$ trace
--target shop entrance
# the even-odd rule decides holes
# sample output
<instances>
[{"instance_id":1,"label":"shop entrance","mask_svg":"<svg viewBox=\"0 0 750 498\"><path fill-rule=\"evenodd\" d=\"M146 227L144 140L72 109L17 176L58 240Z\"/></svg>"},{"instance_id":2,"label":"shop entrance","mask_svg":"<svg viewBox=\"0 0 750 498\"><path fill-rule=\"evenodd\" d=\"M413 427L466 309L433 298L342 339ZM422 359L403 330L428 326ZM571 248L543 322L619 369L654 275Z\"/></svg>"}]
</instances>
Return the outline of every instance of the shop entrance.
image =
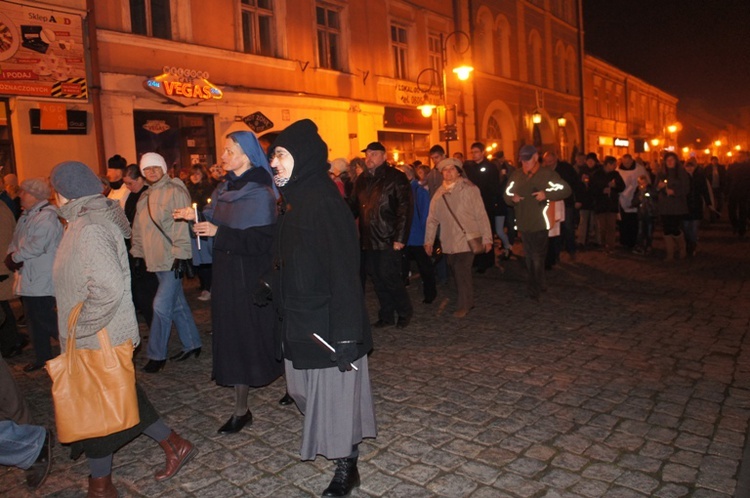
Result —
<instances>
[{"instance_id":1,"label":"shop entrance","mask_svg":"<svg viewBox=\"0 0 750 498\"><path fill-rule=\"evenodd\" d=\"M2 167L0 173L2 176L16 172L15 160L13 146L13 141L9 116L10 116L8 99L0 99L0 167Z\"/></svg>"},{"instance_id":2,"label":"shop entrance","mask_svg":"<svg viewBox=\"0 0 750 498\"><path fill-rule=\"evenodd\" d=\"M214 136L214 121L212 115L145 111L134 111L134 127L137 157L140 158L145 152L156 152L162 155L170 169L170 175L179 176L180 172L187 172L193 164L203 164L210 168L216 161L216 152Z\"/></svg>"},{"instance_id":3,"label":"shop entrance","mask_svg":"<svg viewBox=\"0 0 750 498\"><path fill-rule=\"evenodd\" d=\"M424 163L429 163L429 150L430 146L429 135L425 133L411 133L384 131L378 131L378 140L386 147L388 159L396 164L403 163L411 163L418 158Z\"/></svg>"}]
</instances>

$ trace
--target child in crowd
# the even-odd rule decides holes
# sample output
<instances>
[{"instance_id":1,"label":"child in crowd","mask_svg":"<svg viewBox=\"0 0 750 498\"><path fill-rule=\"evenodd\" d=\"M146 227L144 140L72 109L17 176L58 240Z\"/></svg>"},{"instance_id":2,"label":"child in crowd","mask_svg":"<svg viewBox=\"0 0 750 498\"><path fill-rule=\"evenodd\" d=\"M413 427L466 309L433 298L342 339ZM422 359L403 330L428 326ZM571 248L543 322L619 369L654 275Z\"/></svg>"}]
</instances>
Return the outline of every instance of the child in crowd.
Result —
<instances>
[{"instance_id":1,"label":"child in crowd","mask_svg":"<svg viewBox=\"0 0 750 498\"><path fill-rule=\"evenodd\" d=\"M633 253L641 255L650 253L652 248L653 232L654 223L657 216L657 189L651 184L648 175L642 175L638 177L638 188L634 191L630 206L638 209L638 231L636 247L633 249Z\"/></svg>"}]
</instances>

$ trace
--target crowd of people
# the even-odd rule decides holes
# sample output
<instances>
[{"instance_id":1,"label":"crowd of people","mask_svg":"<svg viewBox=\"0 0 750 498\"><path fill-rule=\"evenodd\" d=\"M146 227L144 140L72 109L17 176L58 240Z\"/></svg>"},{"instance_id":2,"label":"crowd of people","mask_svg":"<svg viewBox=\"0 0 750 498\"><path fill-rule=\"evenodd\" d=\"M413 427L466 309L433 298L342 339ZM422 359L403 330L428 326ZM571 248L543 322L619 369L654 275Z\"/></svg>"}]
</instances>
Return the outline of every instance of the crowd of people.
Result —
<instances>
[{"instance_id":1,"label":"crowd of people","mask_svg":"<svg viewBox=\"0 0 750 498\"><path fill-rule=\"evenodd\" d=\"M55 341L63 348L70 332L64 328L72 309L82 303L77 348L97 350L96 332L105 329L113 345L141 342L136 312L149 328L142 371L152 375L201 355L202 341L183 289L183 277L198 276L201 300L211 302L212 380L234 390L234 408L217 433L233 435L252 425L250 388L263 388L284 374L288 391L279 404L295 404L304 416L300 457L310 461L320 455L335 462L334 476L322 496L346 496L361 482L357 466L360 441L378 435L367 361L373 346L372 329L409 327L415 310L407 287L419 276L424 306L430 306L443 291L454 300L453 316L459 320L474 310L473 277L523 254L527 272L527 296L538 302L547 288L545 273L565 254L574 261L581 251L598 249L609 255L625 250L643 258L652 254L655 226L662 228L665 261L688 258L698 252L700 222L714 221L726 211L737 236L745 237L750 186L750 157L743 151L728 169L712 157L708 165L667 152L652 164L627 154L620 157L577 154L572 164L530 145L523 145L514 158L490 157L481 141L471 144L466 162L460 152L448 157L440 144L429 149L429 163L389 164L385 145L372 141L356 159L328 158L328 147L311 120L296 121L266 144L248 130L227 135L219 166L196 165L176 174L159 152L147 152L133 165L117 154L108 160L107 177L97 177L89 167L73 160L56 165L49 179L7 176L0 197L0 251L6 252L0 278L0 354L5 358L17 357L31 340L36 358L22 369L34 373L55 355ZM166 454L166 467L155 476L158 481L171 478L199 451L166 425L137 383L139 425L107 436L74 442L72 454L86 454L90 469L88 497L118 496L112 477L112 454L142 432L158 442ZM49 471L51 433L31 424L23 399L6 368L0 365L0 390L13 400L13 410L0 411L0 438L25 442L18 456L0 454L0 463L27 469L29 487L39 487ZM377 316L370 320L363 301L369 278L378 302ZM20 296L29 337L21 333L9 301ZM179 354L168 356L172 324L182 345Z\"/></svg>"}]
</instances>

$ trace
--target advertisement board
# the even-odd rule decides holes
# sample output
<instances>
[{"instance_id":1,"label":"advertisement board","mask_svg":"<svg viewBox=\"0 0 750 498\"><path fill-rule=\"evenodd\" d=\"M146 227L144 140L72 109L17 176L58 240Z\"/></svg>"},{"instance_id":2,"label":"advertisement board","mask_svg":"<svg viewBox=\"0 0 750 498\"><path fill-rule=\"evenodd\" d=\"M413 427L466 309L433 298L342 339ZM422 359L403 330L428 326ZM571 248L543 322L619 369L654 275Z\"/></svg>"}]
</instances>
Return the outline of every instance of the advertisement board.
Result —
<instances>
[{"instance_id":1,"label":"advertisement board","mask_svg":"<svg viewBox=\"0 0 750 498\"><path fill-rule=\"evenodd\" d=\"M78 101L89 99L86 76L86 57L83 35L83 22L80 15L0 0L0 95L21 95L47 98L70 99Z\"/></svg>"}]
</instances>

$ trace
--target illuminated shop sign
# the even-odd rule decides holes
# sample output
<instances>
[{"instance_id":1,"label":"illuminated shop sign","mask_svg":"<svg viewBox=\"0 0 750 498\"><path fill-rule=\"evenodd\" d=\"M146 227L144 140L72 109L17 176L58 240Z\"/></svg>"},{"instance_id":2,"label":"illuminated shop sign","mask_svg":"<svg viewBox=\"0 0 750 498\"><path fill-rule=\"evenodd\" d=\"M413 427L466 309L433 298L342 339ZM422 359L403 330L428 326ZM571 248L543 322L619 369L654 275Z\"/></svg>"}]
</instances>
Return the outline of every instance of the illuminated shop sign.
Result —
<instances>
[{"instance_id":1,"label":"illuminated shop sign","mask_svg":"<svg viewBox=\"0 0 750 498\"><path fill-rule=\"evenodd\" d=\"M630 146L630 142L629 139L623 138L615 138L614 141L614 146L617 147L624 147L626 148Z\"/></svg>"},{"instance_id":2,"label":"illuminated shop sign","mask_svg":"<svg viewBox=\"0 0 750 498\"><path fill-rule=\"evenodd\" d=\"M148 79L143 84L146 89L186 107L205 101L223 98L223 92L208 80L208 72L169 66L164 66L162 74Z\"/></svg>"}]
</instances>

